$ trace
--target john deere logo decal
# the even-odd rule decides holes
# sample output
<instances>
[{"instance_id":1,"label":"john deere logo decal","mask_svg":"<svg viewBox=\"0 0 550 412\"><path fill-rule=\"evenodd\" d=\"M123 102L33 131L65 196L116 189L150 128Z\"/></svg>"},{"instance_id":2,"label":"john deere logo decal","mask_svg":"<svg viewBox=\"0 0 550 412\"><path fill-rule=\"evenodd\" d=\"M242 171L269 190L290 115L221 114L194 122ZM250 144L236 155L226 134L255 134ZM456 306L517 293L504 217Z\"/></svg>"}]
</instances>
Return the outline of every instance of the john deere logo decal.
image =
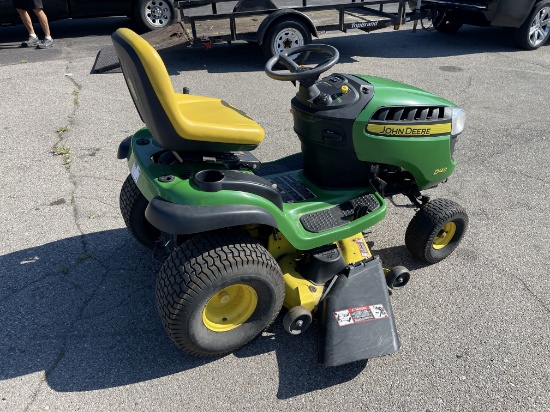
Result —
<instances>
[{"instance_id":1,"label":"john deere logo decal","mask_svg":"<svg viewBox=\"0 0 550 412\"><path fill-rule=\"evenodd\" d=\"M445 135L451 132L451 123L444 123L442 124L414 125L406 126L402 124L398 125L382 124L369 124L367 127L367 131L371 134L385 136L412 137L424 137Z\"/></svg>"}]
</instances>

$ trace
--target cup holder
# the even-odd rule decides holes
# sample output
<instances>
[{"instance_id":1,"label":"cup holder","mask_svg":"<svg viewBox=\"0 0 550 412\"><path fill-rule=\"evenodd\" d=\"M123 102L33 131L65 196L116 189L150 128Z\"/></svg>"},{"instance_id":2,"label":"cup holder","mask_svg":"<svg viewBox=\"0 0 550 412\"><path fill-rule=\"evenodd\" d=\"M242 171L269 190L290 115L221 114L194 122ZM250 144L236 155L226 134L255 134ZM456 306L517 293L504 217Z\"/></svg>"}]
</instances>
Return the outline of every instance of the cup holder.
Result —
<instances>
[{"instance_id":1,"label":"cup holder","mask_svg":"<svg viewBox=\"0 0 550 412\"><path fill-rule=\"evenodd\" d=\"M202 190L210 192L216 192L222 190L222 183L225 177L224 172L217 170L204 170L197 173L193 178L196 185Z\"/></svg>"}]
</instances>

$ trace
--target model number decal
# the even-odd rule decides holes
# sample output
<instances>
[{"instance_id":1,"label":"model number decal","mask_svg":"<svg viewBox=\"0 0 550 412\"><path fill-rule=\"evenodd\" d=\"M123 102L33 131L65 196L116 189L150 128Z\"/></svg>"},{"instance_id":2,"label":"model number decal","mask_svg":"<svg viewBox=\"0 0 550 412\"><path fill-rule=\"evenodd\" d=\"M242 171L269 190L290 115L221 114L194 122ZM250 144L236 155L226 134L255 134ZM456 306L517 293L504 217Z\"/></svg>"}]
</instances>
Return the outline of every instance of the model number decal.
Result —
<instances>
[{"instance_id":1,"label":"model number decal","mask_svg":"<svg viewBox=\"0 0 550 412\"><path fill-rule=\"evenodd\" d=\"M346 309L334 312L334 316L339 326L345 326L379 319L390 318L385 308L382 304L377 304L375 305L370 305Z\"/></svg>"},{"instance_id":2,"label":"model number decal","mask_svg":"<svg viewBox=\"0 0 550 412\"><path fill-rule=\"evenodd\" d=\"M449 169L446 167L444 168L436 169L433 174L433 176L437 175L437 174L446 172Z\"/></svg>"}]
</instances>

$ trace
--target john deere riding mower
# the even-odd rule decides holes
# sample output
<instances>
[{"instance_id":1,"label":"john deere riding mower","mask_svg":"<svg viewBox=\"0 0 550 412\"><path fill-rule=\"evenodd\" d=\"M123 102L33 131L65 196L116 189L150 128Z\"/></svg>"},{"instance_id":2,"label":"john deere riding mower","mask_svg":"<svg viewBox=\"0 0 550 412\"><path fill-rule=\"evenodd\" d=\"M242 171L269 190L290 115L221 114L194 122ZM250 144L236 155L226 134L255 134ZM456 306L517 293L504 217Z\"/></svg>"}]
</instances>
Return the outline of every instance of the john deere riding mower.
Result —
<instances>
[{"instance_id":1,"label":"john deere riding mower","mask_svg":"<svg viewBox=\"0 0 550 412\"><path fill-rule=\"evenodd\" d=\"M313 44L285 51L269 60L264 71L274 80L298 82L298 91L291 101L294 129L301 142L301 152L263 165L251 152L264 138L264 129L237 107L219 99L175 92L160 56L147 42L128 29L119 29L112 37L131 96L146 127L120 143L118 157L127 160L130 174L122 186L120 201L123 218L133 237L165 259L156 284L157 306L167 332L175 344L189 354L200 356L226 355L249 342L270 325L284 306L283 327L291 334L303 333L315 318L318 322L318 361L329 367L396 352L400 345L387 289L403 286L411 274L403 267L384 269L379 257L373 255L363 233L385 217L387 197L403 193L418 210L406 230L405 244L416 259L433 264L450 255L465 234L468 218L463 208L451 200L430 199L421 192L449 179L455 167L454 148L465 122L465 113L448 101L420 89L378 77L334 73L319 77L338 62L339 52L331 46ZM295 64L296 54L305 54L323 62L307 66ZM274 70L274 66L284 66L288 71Z\"/></svg>"}]
</instances>

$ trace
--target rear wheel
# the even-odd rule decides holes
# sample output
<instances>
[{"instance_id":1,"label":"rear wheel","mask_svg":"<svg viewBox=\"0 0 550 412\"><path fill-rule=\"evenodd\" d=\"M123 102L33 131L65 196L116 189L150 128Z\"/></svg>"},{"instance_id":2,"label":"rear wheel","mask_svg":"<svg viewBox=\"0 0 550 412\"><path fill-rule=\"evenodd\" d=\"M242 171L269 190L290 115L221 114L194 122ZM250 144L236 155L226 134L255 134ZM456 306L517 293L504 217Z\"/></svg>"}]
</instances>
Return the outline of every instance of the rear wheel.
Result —
<instances>
[{"instance_id":1,"label":"rear wheel","mask_svg":"<svg viewBox=\"0 0 550 412\"><path fill-rule=\"evenodd\" d=\"M130 174L123 184L120 194L119 203L122 216L127 227L133 237L145 246L152 249L160 236L160 231L151 224L145 217L145 211L149 202L140 191Z\"/></svg>"},{"instance_id":2,"label":"rear wheel","mask_svg":"<svg viewBox=\"0 0 550 412\"><path fill-rule=\"evenodd\" d=\"M172 24L176 21L176 14L174 8L173 0L137 0L135 7L135 19L138 25L143 29L149 31L159 29Z\"/></svg>"},{"instance_id":3,"label":"rear wheel","mask_svg":"<svg viewBox=\"0 0 550 412\"><path fill-rule=\"evenodd\" d=\"M299 19L292 17L277 22L271 27L267 31L262 43L262 48L266 57L270 58L277 55L283 51L291 48L310 44L312 40L309 28ZM296 63L301 64L307 59L308 53L303 53L298 55L290 56Z\"/></svg>"},{"instance_id":4,"label":"rear wheel","mask_svg":"<svg viewBox=\"0 0 550 412\"><path fill-rule=\"evenodd\" d=\"M444 259L454 251L464 236L468 223L468 217L464 209L458 204L450 200L444 199L436 199L429 202L420 209L415 215L407 227L405 238L405 244L413 256L422 261L429 263L436 263Z\"/></svg>"},{"instance_id":5,"label":"rear wheel","mask_svg":"<svg viewBox=\"0 0 550 412\"><path fill-rule=\"evenodd\" d=\"M526 50L534 50L545 44L545 43L550 35L550 2L545 0L537 3L534 7L531 13L522 26L514 30L514 39L517 45Z\"/></svg>"},{"instance_id":6,"label":"rear wheel","mask_svg":"<svg viewBox=\"0 0 550 412\"><path fill-rule=\"evenodd\" d=\"M231 352L246 344L270 325L281 309L284 298L285 287L281 271L277 263L267 250L247 234L229 231L201 234L176 248L164 264L157 278L156 293L157 306L165 328L173 342L181 349L190 354L203 357L223 355Z\"/></svg>"}]
</instances>

